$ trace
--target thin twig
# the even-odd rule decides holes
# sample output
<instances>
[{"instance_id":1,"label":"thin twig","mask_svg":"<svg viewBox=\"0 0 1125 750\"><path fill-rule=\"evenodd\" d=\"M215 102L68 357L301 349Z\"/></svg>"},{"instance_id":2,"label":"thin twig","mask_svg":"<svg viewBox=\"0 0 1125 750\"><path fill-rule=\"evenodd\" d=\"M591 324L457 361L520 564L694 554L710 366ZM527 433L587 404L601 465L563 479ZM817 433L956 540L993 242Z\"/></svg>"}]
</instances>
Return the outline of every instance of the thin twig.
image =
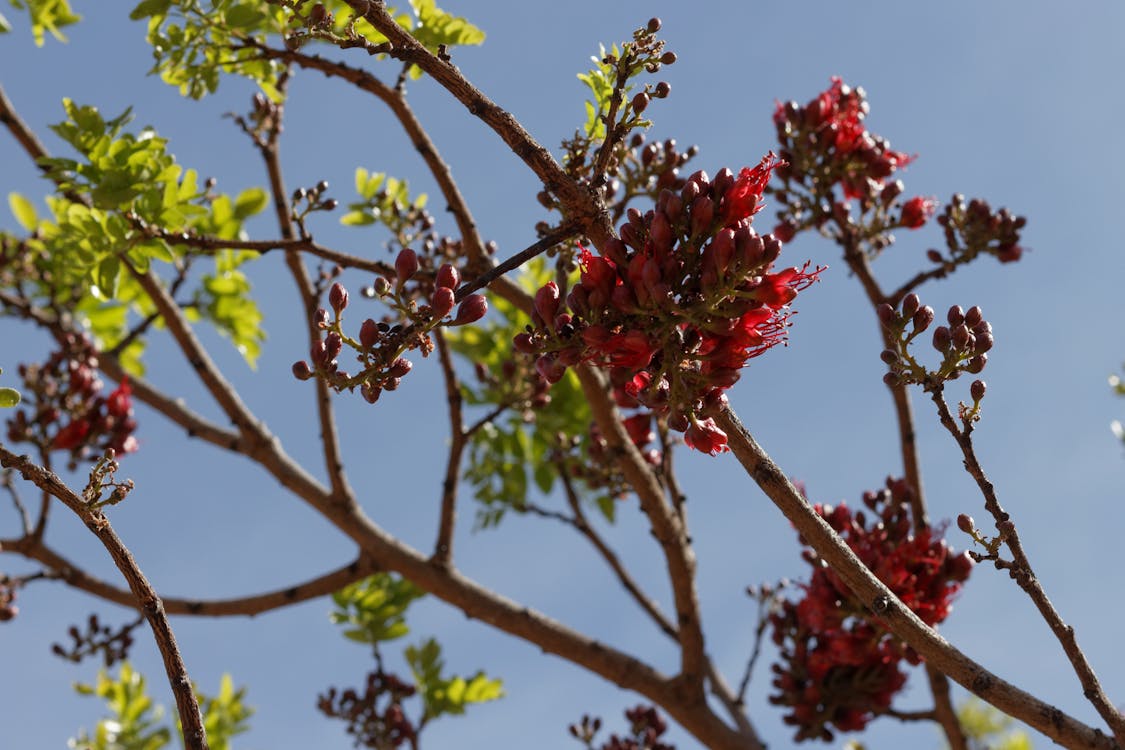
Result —
<instances>
[{"instance_id":1,"label":"thin twig","mask_svg":"<svg viewBox=\"0 0 1125 750\"><path fill-rule=\"evenodd\" d=\"M334 494L342 503L355 503L355 496L344 470L331 390L324 378L315 378L315 394L325 470ZM286 200L287 196L279 155L279 140L284 110L284 101L274 104L274 114L265 141L254 140L266 167L279 230L285 240L294 241L298 234ZM294 248L285 252L286 263L305 309L304 319L309 347L319 341L321 334L314 318L318 303L314 289L303 260ZM278 83L284 97L289 77L287 72Z\"/></svg>"},{"instance_id":2,"label":"thin twig","mask_svg":"<svg viewBox=\"0 0 1125 750\"><path fill-rule=\"evenodd\" d=\"M450 438L445 475L443 481L439 527L433 555L434 562L440 565L449 565L452 559L453 539L456 517L456 506L460 466L467 439L463 426L462 403L460 387L444 332L439 328L434 332L444 381L450 428Z\"/></svg>"},{"instance_id":3,"label":"thin twig","mask_svg":"<svg viewBox=\"0 0 1125 750\"><path fill-rule=\"evenodd\" d=\"M972 439L967 430L959 429L943 396L944 387L940 384L932 388L931 397L937 407L941 423L952 435L962 453L965 469L977 484L985 501L985 507L993 517L998 532L1011 552L1014 564L1009 570L1009 574L1031 599L1061 645L1079 680L1085 697L1095 708L1110 728L1119 744L1125 746L1125 716L1106 696L1094 671L1085 654L1078 644L1073 626L1067 625L1049 599L1033 570L1014 523L998 501L994 486L985 474L975 453Z\"/></svg>"},{"instance_id":4,"label":"thin twig","mask_svg":"<svg viewBox=\"0 0 1125 750\"><path fill-rule=\"evenodd\" d=\"M35 464L26 456L19 456L0 446L0 464L18 471L29 481L58 499L80 517L108 551L128 583L137 607L148 621L163 659L167 676L177 704L185 747L189 750L207 750L206 734L200 709L161 600L139 568L131 554L114 531L108 520L98 507L85 502L53 473Z\"/></svg>"}]
</instances>

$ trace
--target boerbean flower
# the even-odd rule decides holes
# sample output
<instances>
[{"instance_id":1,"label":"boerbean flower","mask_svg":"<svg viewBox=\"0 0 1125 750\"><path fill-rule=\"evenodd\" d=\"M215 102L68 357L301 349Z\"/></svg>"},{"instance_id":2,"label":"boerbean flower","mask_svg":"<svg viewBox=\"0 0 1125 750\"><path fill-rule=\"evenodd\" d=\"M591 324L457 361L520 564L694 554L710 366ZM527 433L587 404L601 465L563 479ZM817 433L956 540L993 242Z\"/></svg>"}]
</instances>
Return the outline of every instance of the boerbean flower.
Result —
<instances>
[{"instance_id":1,"label":"boerbean flower","mask_svg":"<svg viewBox=\"0 0 1125 750\"><path fill-rule=\"evenodd\" d=\"M662 190L652 211L629 210L618 239L609 240L597 255L584 248L579 255L580 277L565 298L555 281L545 284L536 294L531 328L515 337L516 350L539 354L537 369L550 383L559 381L567 368L583 361L607 370L618 400L666 417L671 428L685 433L687 445L711 455L726 450L726 437L711 418L723 404L722 393L737 381L747 361L785 340L790 305L799 292L817 280L820 269L798 268L772 270L781 252L781 242L771 235L760 236L751 225L771 175L784 164L771 153L756 165L734 173L724 168L712 179L701 171L691 175L680 191Z\"/></svg>"}]
</instances>

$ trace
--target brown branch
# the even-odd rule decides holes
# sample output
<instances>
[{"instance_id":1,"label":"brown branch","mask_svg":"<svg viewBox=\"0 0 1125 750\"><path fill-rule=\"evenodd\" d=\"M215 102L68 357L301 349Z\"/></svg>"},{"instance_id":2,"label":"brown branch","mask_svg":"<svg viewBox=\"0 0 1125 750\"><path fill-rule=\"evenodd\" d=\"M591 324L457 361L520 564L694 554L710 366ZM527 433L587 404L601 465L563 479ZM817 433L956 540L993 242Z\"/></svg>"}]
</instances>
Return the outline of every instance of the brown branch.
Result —
<instances>
[{"instance_id":1,"label":"brown branch","mask_svg":"<svg viewBox=\"0 0 1125 750\"><path fill-rule=\"evenodd\" d=\"M447 567L451 563L456 514L456 504L459 481L459 471L467 436L463 426L462 403L459 380L454 369L448 343L440 327L434 332L444 381L450 426L450 444L448 452L446 470L442 485L442 494L439 527L433 555L434 563Z\"/></svg>"},{"instance_id":2,"label":"brown branch","mask_svg":"<svg viewBox=\"0 0 1125 750\"><path fill-rule=\"evenodd\" d=\"M355 503L355 494L348 482L343 465L331 391L324 378L316 378L315 391L318 418L326 473L333 492L342 501ZM297 239L297 231L286 199L287 195L279 155L279 139L284 111L284 101L273 104L275 115L271 120L266 141L254 140L266 167L278 225L283 238L291 241ZM309 347L320 341L320 331L315 322L315 313L319 305L317 297L303 260L295 249L285 251L285 259L305 309L304 319ZM279 88L284 96L288 80L287 72L279 82Z\"/></svg>"},{"instance_id":3,"label":"brown branch","mask_svg":"<svg viewBox=\"0 0 1125 750\"><path fill-rule=\"evenodd\" d=\"M165 613L169 615L212 617L254 616L324 596L377 571L377 567L363 556L351 563L335 570L304 582L255 595L216 600L166 597L162 599ZM20 539L0 540L0 549L7 553L18 554L48 566L56 579L72 587L112 603L131 608L138 608L137 600L130 591L122 589L86 572L54 550L38 541L25 537Z\"/></svg>"},{"instance_id":4,"label":"brown branch","mask_svg":"<svg viewBox=\"0 0 1125 750\"><path fill-rule=\"evenodd\" d=\"M985 507L993 517L999 534L1011 552L1014 564L1009 570L1009 574L1031 599L1061 645L1079 680L1085 697L1095 708L1113 732L1119 744L1125 746L1125 715L1115 707L1105 694L1094 670L1077 642L1073 626L1067 625L1050 600L1033 570L1014 523L998 501L993 484L987 478L979 462L968 430L959 429L943 396L943 385L932 388L931 397L937 407L941 423L951 434L961 450L966 470L977 484L985 500Z\"/></svg>"},{"instance_id":5,"label":"brown branch","mask_svg":"<svg viewBox=\"0 0 1125 750\"><path fill-rule=\"evenodd\" d=\"M640 587L611 548L589 522L584 512L569 475L562 463L557 463L558 474L563 486L568 505L573 515L572 517L558 516L587 538L614 573L623 587L664 633L678 642L679 634L676 627L666 616L655 603Z\"/></svg>"},{"instance_id":6,"label":"brown branch","mask_svg":"<svg viewBox=\"0 0 1125 750\"><path fill-rule=\"evenodd\" d=\"M0 88L0 124L4 125L15 138L26 153L38 163L39 159L47 158L49 155L42 143L35 134L18 115L11 102L7 97L1 85ZM45 167L38 165L41 170L46 171Z\"/></svg>"},{"instance_id":7,"label":"brown branch","mask_svg":"<svg viewBox=\"0 0 1125 750\"><path fill-rule=\"evenodd\" d=\"M762 449L730 409L725 409L715 420L728 434L729 446L748 474L794 526L797 531L860 600L864 601L885 627L912 647L932 666L995 707L1035 728L1059 744L1072 749L1120 750L1120 745L1097 729L1088 726L995 675L962 653L924 623L907 607L866 567L796 489L782 471Z\"/></svg>"},{"instance_id":8,"label":"brown branch","mask_svg":"<svg viewBox=\"0 0 1125 750\"><path fill-rule=\"evenodd\" d=\"M672 587L681 652L681 672L687 700L703 700L703 689L705 650L697 593L695 587L695 559L686 530L680 518L666 501L663 489L626 432L603 377L589 366L581 365L576 370L584 393L591 407L595 420L606 439L611 452L618 456L624 475L636 492L642 509L648 518L653 534L664 554Z\"/></svg>"},{"instance_id":9,"label":"brown branch","mask_svg":"<svg viewBox=\"0 0 1125 750\"><path fill-rule=\"evenodd\" d=\"M370 23L394 45L391 57L417 65L465 106L469 113L479 118L497 134L517 157L521 159L543 183L547 190L559 198L563 216L578 221L583 233L599 248L614 234L607 210L596 190L569 177L547 149L537 142L510 113L501 108L467 80L453 64L432 54L393 19L382 2L367 0L346 0L349 6Z\"/></svg>"},{"instance_id":10,"label":"brown branch","mask_svg":"<svg viewBox=\"0 0 1125 750\"><path fill-rule=\"evenodd\" d=\"M185 747L189 750L207 750L206 734L200 709L161 600L139 568L131 554L112 528L108 520L97 506L88 504L68 487L53 473L35 464L26 456L19 456L0 446L0 465L20 471L24 478L58 499L78 516L102 543L127 581L137 608L143 613L151 628L165 665L165 670L177 704Z\"/></svg>"},{"instance_id":11,"label":"brown branch","mask_svg":"<svg viewBox=\"0 0 1125 750\"><path fill-rule=\"evenodd\" d=\"M887 385L893 401L905 481L911 490L910 501L914 529L919 532L930 527L917 447L914 415L907 384L896 382ZM860 239L854 227L837 219L839 234L838 240L844 249L844 259L861 284L873 311L884 303L897 305L901 298L888 298L875 278L868 255L860 245ZM927 663L927 677L935 703L934 714L952 750L968 750L968 739L952 705L948 678ZM884 349L893 349L895 343L890 333L877 322Z\"/></svg>"}]
</instances>

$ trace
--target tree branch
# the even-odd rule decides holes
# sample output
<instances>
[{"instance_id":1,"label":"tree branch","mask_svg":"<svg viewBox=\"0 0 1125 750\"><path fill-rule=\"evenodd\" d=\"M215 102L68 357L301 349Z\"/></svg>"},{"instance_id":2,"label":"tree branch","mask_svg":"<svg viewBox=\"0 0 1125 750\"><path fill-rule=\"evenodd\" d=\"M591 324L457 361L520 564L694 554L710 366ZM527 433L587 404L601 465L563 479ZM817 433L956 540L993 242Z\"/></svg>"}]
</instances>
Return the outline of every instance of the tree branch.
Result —
<instances>
[{"instance_id":1,"label":"tree branch","mask_svg":"<svg viewBox=\"0 0 1125 750\"><path fill-rule=\"evenodd\" d=\"M443 481L439 527L433 555L434 562L440 565L449 565L452 559L452 550L456 516L456 506L460 465L467 437L463 424L460 384L454 369L448 343L442 330L438 328L434 331L445 388L450 427L450 441L445 475Z\"/></svg>"},{"instance_id":2,"label":"tree branch","mask_svg":"<svg viewBox=\"0 0 1125 750\"><path fill-rule=\"evenodd\" d=\"M937 407L941 423L951 434L961 450L966 470L977 484L985 500L985 507L993 517L999 534L1011 552L1015 566L1009 569L1009 574L1031 599L1061 645L1079 680L1085 697L1095 708L1113 732L1119 744L1125 746L1125 715L1115 707L1105 694L1095 673L1086 656L1078 644L1073 626L1067 625L1051 602L1033 570L1015 525L999 503L993 486L984 473L977 457L968 431L958 428L943 395L943 385L932 388L931 397Z\"/></svg>"},{"instance_id":3,"label":"tree branch","mask_svg":"<svg viewBox=\"0 0 1125 750\"><path fill-rule=\"evenodd\" d=\"M908 608L866 567L796 489L781 470L760 447L731 410L725 408L715 420L728 434L730 448L749 475L794 526L797 531L860 600L865 602L883 625L917 651L928 663L984 700L1041 732L1059 744L1074 750L1120 750L1120 745L1097 729L1092 728L996 676L958 650L925 624Z\"/></svg>"},{"instance_id":4,"label":"tree branch","mask_svg":"<svg viewBox=\"0 0 1125 750\"><path fill-rule=\"evenodd\" d=\"M0 465L19 471L24 478L58 499L78 516L103 544L126 579L134 598L135 606L143 613L151 628L165 665L165 670L177 704L185 746L189 750L207 750L206 734L200 709L161 600L139 568L131 554L112 528L108 520L97 506L88 504L68 487L53 473L35 464L26 456L18 456L0 445Z\"/></svg>"}]
</instances>

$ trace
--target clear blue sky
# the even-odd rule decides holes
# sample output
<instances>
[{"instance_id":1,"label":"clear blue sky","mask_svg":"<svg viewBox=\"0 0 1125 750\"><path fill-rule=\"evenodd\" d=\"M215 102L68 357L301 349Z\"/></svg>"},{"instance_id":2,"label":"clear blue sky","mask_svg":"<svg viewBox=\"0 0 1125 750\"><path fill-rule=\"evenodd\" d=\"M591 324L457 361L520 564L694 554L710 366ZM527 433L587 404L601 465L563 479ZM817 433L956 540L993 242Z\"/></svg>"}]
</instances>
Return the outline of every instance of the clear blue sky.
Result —
<instances>
[{"instance_id":1,"label":"clear blue sky","mask_svg":"<svg viewBox=\"0 0 1125 750\"><path fill-rule=\"evenodd\" d=\"M444 6L473 20L490 35L484 47L455 52L461 70L550 147L580 124L584 92L576 78L600 43L618 42L656 13L680 62L665 71L673 96L652 106L653 136L701 146L698 169L749 166L775 145L770 117L775 99L809 99L836 74L870 93L870 128L918 159L903 176L911 194L981 196L1029 217L1024 261L1004 267L988 259L921 293L935 307L981 304L996 333L977 448L1053 600L1076 631L1112 699L1125 701L1120 634L1125 605L1117 581L1125 458L1107 426L1125 410L1104 383L1125 355L1120 239L1125 107L1119 94L1125 9L1116 2L1086 3L1079 14L1052 3L710 3L446 2ZM349 561L352 546L258 470L206 446L187 444L155 414L139 409L141 451L123 465L139 488L111 519L161 593L221 598L287 585ZM899 470L875 326L833 245L803 236L784 250L789 263L828 263L822 282L801 296L790 345L756 361L732 394L732 404L774 458L820 502L851 501ZM125 18L133 3L77 3L86 20L69 31L70 44L35 49L15 10L16 32L0 39L0 80L15 105L55 152L62 148L45 127L61 118L61 97L96 105L110 115L132 104L139 124L154 124L178 158L233 192L265 181L261 166L223 112L245 109L251 89L240 81L225 81L218 95L196 104L144 73L151 64L142 26ZM175 620L174 625L193 679L212 691L225 671L247 686L258 713L238 749L348 747L341 725L319 718L314 696L328 686L359 684L368 667L364 650L333 633L323 600L251 620ZM412 638L439 634L451 669L467 674L480 667L505 680L507 698L427 729L425 747L576 747L565 727L585 712L602 714L612 728L636 698L427 599L415 606ZM754 610L742 592L744 585L805 574L791 528L730 457L683 456L710 652L734 680L751 646ZM667 668L675 654L578 538L534 520L512 519L498 530L472 534L467 506L457 543L460 567L486 585ZM446 424L429 361L372 409L356 397L340 399L348 468L369 515L413 544L432 544ZM6 747L54 748L101 715L97 701L72 697L69 682L93 679L94 665L75 667L49 656L48 647L92 610L121 623L129 613L49 582L21 591L21 617L0 628L0 694ZM355 166L391 173L434 195L420 161L379 104L310 72L294 79L282 152L291 188L328 179L337 197L348 200ZM982 664L1088 722L1097 722L1051 636L1023 594L994 570L979 568L942 631ZM410 98L470 199L482 232L506 256L531 243L540 216L534 179L495 137L427 80L412 85ZM291 453L318 468L311 388L288 377L289 364L304 354L303 329L277 256L257 262L269 340L257 372L249 371L221 338L204 333L248 403L260 411ZM983 513L980 499L926 402L917 398L924 476L934 518ZM659 600L669 601L658 556L638 513L626 509L611 537ZM62 512L56 512L49 541L109 580L117 575L93 537ZM932 227L901 236L876 267L888 284L909 274L941 238ZM150 378L215 416L168 344L152 345ZM11 139L0 134L0 187L39 197L47 188ZM778 712L764 703L770 677L763 663L751 689L752 718L773 748L792 744ZM868 747L940 747L935 729L875 722ZM41 338L6 322L0 364L10 385L17 362L43 352ZM323 220L313 227L317 237L355 253L376 253L377 237ZM166 705L172 705L153 646L142 636L133 657ZM924 681L914 681L900 705L926 706ZM0 537L14 534L15 516L0 506ZM5 555L0 569L15 574L28 567ZM251 231L270 238L274 227L262 220ZM353 63L379 67L357 51ZM681 749L695 743L676 731ZM0 227L16 227L4 211Z\"/></svg>"}]
</instances>

